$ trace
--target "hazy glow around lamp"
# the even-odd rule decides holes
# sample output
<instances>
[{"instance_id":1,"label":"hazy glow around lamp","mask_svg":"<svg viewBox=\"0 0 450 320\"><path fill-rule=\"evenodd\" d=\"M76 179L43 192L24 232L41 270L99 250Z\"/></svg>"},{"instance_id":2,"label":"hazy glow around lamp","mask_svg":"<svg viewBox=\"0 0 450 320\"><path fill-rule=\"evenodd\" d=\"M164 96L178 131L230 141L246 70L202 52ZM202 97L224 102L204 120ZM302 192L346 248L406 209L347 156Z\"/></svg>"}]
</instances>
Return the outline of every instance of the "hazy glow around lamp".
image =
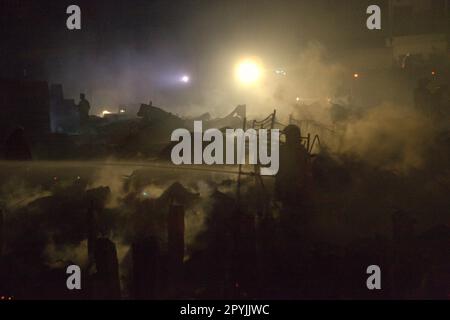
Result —
<instances>
[{"instance_id":1,"label":"hazy glow around lamp","mask_svg":"<svg viewBox=\"0 0 450 320\"><path fill-rule=\"evenodd\" d=\"M260 79L261 75L261 67L254 61L249 59L241 62L237 64L235 71L236 77L239 82L245 85L249 85L255 83Z\"/></svg>"}]
</instances>

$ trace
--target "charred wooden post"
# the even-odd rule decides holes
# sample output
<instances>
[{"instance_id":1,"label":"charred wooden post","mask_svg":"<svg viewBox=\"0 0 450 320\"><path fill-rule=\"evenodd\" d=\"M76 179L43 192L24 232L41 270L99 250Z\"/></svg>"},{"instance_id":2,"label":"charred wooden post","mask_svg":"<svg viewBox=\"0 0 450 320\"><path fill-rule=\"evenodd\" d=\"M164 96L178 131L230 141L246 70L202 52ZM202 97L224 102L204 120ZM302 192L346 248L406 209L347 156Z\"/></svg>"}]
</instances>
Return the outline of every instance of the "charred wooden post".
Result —
<instances>
[{"instance_id":1,"label":"charred wooden post","mask_svg":"<svg viewBox=\"0 0 450 320\"><path fill-rule=\"evenodd\" d=\"M97 272L94 276L93 298L96 299L120 299L121 296L120 291L119 268L116 247L112 241L106 238L100 238L95 241L94 255Z\"/></svg>"},{"instance_id":2,"label":"charred wooden post","mask_svg":"<svg viewBox=\"0 0 450 320\"><path fill-rule=\"evenodd\" d=\"M160 250L158 240L155 238L149 238L144 240L133 243L132 248L133 270L132 279L133 277L132 290L134 299L157 299L156 291L158 275L158 268L160 256Z\"/></svg>"},{"instance_id":3,"label":"charred wooden post","mask_svg":"<svg viewBox=\"0 0 450 320\"><path fill-rule=\"evenodd\" d=\"M234 246L232 262L232 286L231 297L235 299L241 299L247 297L250 293L255 294L258 278L258 270L256 252L256 241L255 218L253 215L244 214L245 210L240 209L235 215L235 222L236 230L234 234Z\"/></svg>"},{"instance_id":4,"label":"charred wooden post","mask_svg":"<svg viewBox=\"0 0 450 320\"><path fill-rule=\"evenodd\" d=\"M178 266L182 265L184 257L184 235L185 231L184 216L185 213L183 205L172 205L169 210L168 225L168 251L169 259L173 265Z\"/></svg>"},{"instance_id":5,"label":"charred wooden post","mask_svg":"<svg viewBox=\"0 0 450 320\"><path fill-rule=\"evenodd\" d=\"M87 212L87 236L88 258L88 264L90 265L93 263L94 259L94 251L96 236L95 215L93 202L91 202Z\"/></svg>"},{"instance_id":6,"label":"charred wooden post","mask_svg":"<svg viewBox=\"0 0 450 320\"><path fill-rule=\"evenodd\" d=\"M184 256L184 235L185 231L184 216L185 213L183 205L171 205L170 207L168 219L168 261L169 283L171 283L170 287L174 288L174 284L179 282L182 271L183 262Z\"/></svg>"}]
</instances>

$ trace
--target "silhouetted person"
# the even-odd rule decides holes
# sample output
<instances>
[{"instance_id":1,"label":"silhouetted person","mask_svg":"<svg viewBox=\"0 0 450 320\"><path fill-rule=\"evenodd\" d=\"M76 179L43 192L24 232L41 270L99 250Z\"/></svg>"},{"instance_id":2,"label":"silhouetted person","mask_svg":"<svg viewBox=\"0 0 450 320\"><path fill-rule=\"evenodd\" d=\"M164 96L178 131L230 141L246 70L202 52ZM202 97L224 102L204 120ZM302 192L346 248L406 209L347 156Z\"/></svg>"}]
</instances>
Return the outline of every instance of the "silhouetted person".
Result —
<instances>
[{"instance_id":1,"label":"silhouetted person","mask_svg":"<svg viewBox=\"0 0 450 320\"><path fill-rule=\"evenodd\" d=\"M275 189L278 200L282 201L284 205L292 206L296 206L301 204L305 194L307 173L308 161L308 152L301 142L301 132L299 127L295 125L288 125L283 132L286 136L286 140L285 144L280 146L280 165L278 173L276 176Z\"/></svg>"},{"instance_id":2,"label":"silhouetted person","mask_svg":"<svg viewBox=\"0 0 450 320\"><path fill-rule=\"evenodd\" d=\"M8 137L6 140L5 151L5 158L8 160L17 160L21 161L26 160L31 160L32 158L31 154L30 147L25 137L25 132L23 127L17 127Z\"/></svg>"},{"instance_id":3,"label":"silhouetted person","mask_svg":"<svg viewBox=\"0 0 450 320\"><path fill-rule=\"evenodd\" d=\"M81 93L80 96L80 101L78 105L79 112L80 118L80 124L83 125L87 123L89 119L90 104L89 103L87 99L86 101L85 94Z\"/></svg>"}]
</instances>

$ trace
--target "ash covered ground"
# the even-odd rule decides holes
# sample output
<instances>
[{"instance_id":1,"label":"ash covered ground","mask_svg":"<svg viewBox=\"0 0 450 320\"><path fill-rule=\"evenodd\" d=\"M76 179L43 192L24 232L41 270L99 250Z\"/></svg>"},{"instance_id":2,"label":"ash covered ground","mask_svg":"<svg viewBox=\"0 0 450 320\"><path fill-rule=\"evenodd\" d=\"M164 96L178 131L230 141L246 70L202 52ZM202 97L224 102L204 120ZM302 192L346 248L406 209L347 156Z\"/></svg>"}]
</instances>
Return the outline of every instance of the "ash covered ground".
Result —
<instances>
[{"instance_id":1,"label":"ash covered ground","mask_svg":"<svg viewBox=\"0 0 450 320\"><path fill-rule=\"evenodd\" d=\"M292 208L275 199L273 177L263 178L264 188L260 188L254 176L242 176L239 203L237 199L237 173L205 171L192 168L174 168L166 163L160 166L122 161L36 162L6 162L1 165L2 233L2 291L18 299L122 298L130 299L203 298L333 299L370 298L447 298L449 286L449 201L450 173L447 168L449 152L436 152L448 146L448 140L428 147L420 161L420 167L402 170L404 157L398 156L388 163L378 164L347 152L334 156L323 150L314 156L311 167L312 180L307 196L299 207ZM83 271L83 290L79 293L66 290L65 269L70 264L80 265ZM366 268L374 263L383 269L383 290L375 294L366 289ZM171 232L182 233L182 258L172 258L174 248L168 239ZM171 211L181 207L184 227L169 231ZM96 244L103 239L115 247L111 256L100 252L110 252L108 245L97 250ZM103 269L98 265L114 266L117 262L117 276L110 268ZM136 276L136 269L145 274ZM113 278L102 279L100 274Z\"/></svg>"}]
</instances>

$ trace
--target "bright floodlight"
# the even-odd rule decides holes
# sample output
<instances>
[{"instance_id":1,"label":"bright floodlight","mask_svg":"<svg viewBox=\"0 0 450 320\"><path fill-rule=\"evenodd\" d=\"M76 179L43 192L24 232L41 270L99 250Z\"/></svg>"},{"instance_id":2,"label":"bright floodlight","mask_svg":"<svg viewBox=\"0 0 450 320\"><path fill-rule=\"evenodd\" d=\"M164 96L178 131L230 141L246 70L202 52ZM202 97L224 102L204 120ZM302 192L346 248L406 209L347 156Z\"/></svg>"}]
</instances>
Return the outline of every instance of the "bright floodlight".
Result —
<instances>
[{"instance_id":1,"label":"bright floodlight","mask_svg":"<svg viewBox=\"0 0 450 320\"><path fill-rule=\"evenodd\" d=\"M261 75L261 69L259 65L255 62L251 60L245 60L238 64L236 68L236 76L239 81L244 84L250 84L254 83L259 80L259 79Z\"/></svg>"},{"instance_id":2,"label":"bright floodlight","mask_svg":"<svg viewBox=\"0 0 450 320\"><path fill-rule=\"evenodd\" d=\"M180 79L180 81L184 83L188 83L190 80L189 76L185 75L183 75Z\"/></svg>"}]
</instances>

